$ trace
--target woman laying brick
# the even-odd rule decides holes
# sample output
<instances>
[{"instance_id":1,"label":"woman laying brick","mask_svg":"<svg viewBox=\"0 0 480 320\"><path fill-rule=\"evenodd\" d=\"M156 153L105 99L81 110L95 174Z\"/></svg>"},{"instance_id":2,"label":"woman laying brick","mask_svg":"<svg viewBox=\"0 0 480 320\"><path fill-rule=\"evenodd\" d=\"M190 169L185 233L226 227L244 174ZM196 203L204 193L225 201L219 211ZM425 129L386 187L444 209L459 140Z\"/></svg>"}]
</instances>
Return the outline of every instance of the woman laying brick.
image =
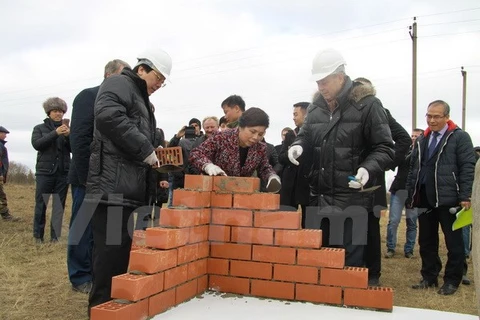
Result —
<instances>
[{"instance_id":1,"label":"woman laying brick","mask_svg":"<svg viewBox=\"0 0 480 320\"><path fill-rule=\"evenodd\" d=\"M266 145L262 140L269 125L269 117L264 111L258 108L250 108L242 114L239 120L239 124L238 128L219 132L208 139L198 147L192 150L189 157L189 162L199 170L209 175L222 175L248 177L254 176L255 171L260 179L266 182L266 188L268 192L279 192L281 185L280 179L269 163L266 149Z\"/></svg>"}]
</instances>

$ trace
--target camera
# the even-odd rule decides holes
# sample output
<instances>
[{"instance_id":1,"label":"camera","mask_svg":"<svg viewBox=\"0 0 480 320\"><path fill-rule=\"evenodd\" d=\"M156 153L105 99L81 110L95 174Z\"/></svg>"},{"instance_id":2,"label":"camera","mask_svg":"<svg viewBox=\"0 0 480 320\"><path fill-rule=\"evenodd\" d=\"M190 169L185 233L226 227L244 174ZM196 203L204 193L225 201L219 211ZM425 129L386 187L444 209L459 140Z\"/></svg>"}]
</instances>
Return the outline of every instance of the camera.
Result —
<instances>
[{"instance_id":1,"label":"camera","mask_svg":"<svg viewBox=\"0 0 480 320\"><path fill-rule=\"evenodd\" d=\"M196 137L195 131L196 131L194 126L187 126L185 129L185 138L188 139L192 139Z\"/></svg>"}]
</instances>

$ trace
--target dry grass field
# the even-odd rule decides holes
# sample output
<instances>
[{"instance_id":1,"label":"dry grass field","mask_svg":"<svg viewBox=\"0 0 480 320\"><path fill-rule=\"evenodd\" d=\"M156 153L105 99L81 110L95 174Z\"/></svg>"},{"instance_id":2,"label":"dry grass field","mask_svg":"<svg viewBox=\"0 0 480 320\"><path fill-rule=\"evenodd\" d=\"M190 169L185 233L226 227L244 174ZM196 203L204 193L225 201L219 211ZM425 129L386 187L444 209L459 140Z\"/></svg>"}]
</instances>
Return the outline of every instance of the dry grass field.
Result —
<instances>
[{"instance_id":1,"label":"dry grass field","mask_svg":"<svg viewBox=\"0 0 480 320\"><path fill-rule=\"evenodd\" d=\"M72 291L68 279L66 261L66 238L71 207L71 199L69 195L65 213L62 237L58 243L38 245L33 242L32 227L34 200L34 186L7 185L6 190L11 211L15 215L20 217L24 220L16 223L0 221L0 320L29 319L62 320L86 320L87 295ZM419 291L411 289L410 285L419 281L420 262L417 245L414 259L406 259L400 253L392 259L382 259L383 266L381 284L395 289L395 305L400 306L432 309L471 314L477 314L476 298L474 285L460 287L454 296L440 296L433 290ZM405 224L402 220L399 232L399 245L397 251L401 253L400 246L403 246L405 235ZM385 232L388 218L382 218L382 250L385 250ZM441 258L445 261L445 246L441 245ZM469 265L469 277L473 280L472 265L470 260ZM50 234L47 228L46 235Z\"/></svg>"}]
</instances>

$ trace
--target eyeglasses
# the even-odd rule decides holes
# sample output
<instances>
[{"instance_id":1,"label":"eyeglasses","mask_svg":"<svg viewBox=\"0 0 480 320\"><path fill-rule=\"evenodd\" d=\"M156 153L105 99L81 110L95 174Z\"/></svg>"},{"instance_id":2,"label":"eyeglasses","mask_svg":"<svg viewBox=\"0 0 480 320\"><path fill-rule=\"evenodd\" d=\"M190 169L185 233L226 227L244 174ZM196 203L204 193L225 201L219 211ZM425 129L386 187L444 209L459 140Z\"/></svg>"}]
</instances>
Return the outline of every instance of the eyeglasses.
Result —
<instances>
[{"instance_id":1,"label":"eyeglasses","mask_svg":"<svg viewBox=\"0 0 480 320\"><path fill-rule=\"evenodd\" d=\"M437 115L432 115L426 114L425 116L427 120L435 120L435 121L439 120L446 117L445 116L444 114L443 116Z\"/></svg>"},{"instance_id":2,"label":"eyeglasses","mask_svg":"<svg viewBox=\"0 0 480 320\"><path fill-rule=\"evenodd\" d=\"M153 69L152 70L152 71L155 75L157 79L157 81L161 82L161 87L165 87L166 85L165 81L165 77L161 76Z\"/></svg>"}]
</instances>

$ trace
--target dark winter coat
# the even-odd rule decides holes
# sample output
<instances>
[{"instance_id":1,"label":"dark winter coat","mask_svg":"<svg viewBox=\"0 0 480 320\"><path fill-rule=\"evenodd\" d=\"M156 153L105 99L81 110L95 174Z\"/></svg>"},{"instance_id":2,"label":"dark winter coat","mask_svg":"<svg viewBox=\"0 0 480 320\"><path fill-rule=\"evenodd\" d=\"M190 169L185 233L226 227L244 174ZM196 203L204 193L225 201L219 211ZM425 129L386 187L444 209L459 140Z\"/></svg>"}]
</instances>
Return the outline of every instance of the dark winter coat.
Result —
<instances>
[{"instance_id":1,"label":"dark winter coat","mask_svg":"<svg viewBox=\"0 0 480 320\"><path fill-rule=\"evenodd\" d=\"M55 124L55 122L49 118L46 118L42 124L35 126L32 133L31 142L34 149L37 150L37 155L35 171L35 175L53 175L57 173L62 174L68 174L70 163L70 141L68 136L58 135L56 131L57 127L62 123Z\"/></svg>"},{"instance_id":2,"label":"dark winter coat","mask_svg":"<svg viewBox=\"0 0 480 320\"><path fill-rule=\"evenodd\" d=\"M365 187L369 187L375 184L375 177L383 174L386 169L391 167L394 159L393 142L385 111L379 99L373 96L355 96L351 94L354 86L362 84L353 84L349 77L345 77L345 83L337 98L338 106L331 112L325 100L318 92L315 96L314 100L307 110L306 119L294 143L303 147L304 152L311 154L312 160L310 176L311 204L321 206L337 206L343 209L349 206L356 205L372 210L373 204L373 195L369 193L361 193L354 189L348 187L348 176L355 175L360 167L365 168L371 177Z\"/></svg>"},{"instance_id":3,"label":"dark winter coat","mask_svg":"<svg viewBox=\"0 0 480 320\"><path fill-rule=\"evenodd\" d=\"M6 177L8 172L9 165L8 152L6 147L5 146L5 145L7 141L3 140L0 140L0 176Z\"/></svg>"},{"instance_id":4,"label":"dark winter coat","mask_svg":"<svg viewBox=\"0 0 480 320\"><path fill-rule=\"evenodd\" d=\"M156 121L150 103L147 91L146 82L129 68L124 68L121 74L108 77L101 85L96 100L94 110L94 129L87 183L87 194L101 195L101 203L134 207L141 206L155 201L157 176L155 172L150 165L143 162L154 150L156 131ZM122 194L123 200L116 197L108 197L113 194Z\"/></svg>"},{"instance_id":5,"label":"dark winter coat","mask_svg":"<svg viewBox=\"0 0 480 320\"><path fill-rule=\"evenodd\" d=\"M90 146L93 139L94 121L94 106L96 97L99 90L100 86L85 89L78 94L74 99L71 120L71 125L70 142L72 154L72 159L68 179L69 183L75 185L86 185L87 179L90 154Z\"/></svg>"},{"instance_id":6,"label":"dark winter coat","mask_svg":"<svg viewBox=\"0 0 480 320\"><path fill-rule=\"evenodd\" d=\"M393 170L404 162L408 151L411 145L411 138L407 131L395 120L388 109L385 109L388 121L389 128L394 142L394 151L395 155L394 162L387 170ZM385 174L383 171L377 178L376 184L381 186L374 192L374 204L385 208L387 207L386 188ZM362 85L356 85L352 90L351 96L357 99L361 97L374 96L376 95L376 91L373 86L362 82Z\"/></svg>"},{"instance_id":7,"label":"dark winter coat","mask_svg":"<svg viewBox=\"0 0 480 320\"><path fill-rule=\"evenodd\" d=\"M300 127L295 128L295 132L287 133L285 140L282 144L282 149L279 155L279 162L283 165L283 169L281 179L282 183L282 187L280 191L280 204L297 208L299 204L306 206L309 205L310 199L310 188L308 178L311 166L311 157L308 157L307 154L303 154L298 158L299 166L292 164L288 158L288 150L295 138L295 133L299 133Z\"/></svg>"},{"instance_id":8,"label":"dark winter coat","mask_svg":"<svg viewBox=\"0 0 480 320\"><path fill-rule=\"evenodd\" d=\"M461 201L470 201L474 177L475 165L476 161L473 149L473 145L469 134L459 128L453 121L449 120L447 130L438 143L432 156L428 160L428 147L431 131L428 127L424 133L417 138L412 153L411 158L410 169L407 181L407 188L409 196L406 204L410 207L416 207L425 202L425 199L419 199L419 194L421 175L425 174L425 188L428 202L431 207L451 207L458 206Z\"/></svg>"}]
</instances>

